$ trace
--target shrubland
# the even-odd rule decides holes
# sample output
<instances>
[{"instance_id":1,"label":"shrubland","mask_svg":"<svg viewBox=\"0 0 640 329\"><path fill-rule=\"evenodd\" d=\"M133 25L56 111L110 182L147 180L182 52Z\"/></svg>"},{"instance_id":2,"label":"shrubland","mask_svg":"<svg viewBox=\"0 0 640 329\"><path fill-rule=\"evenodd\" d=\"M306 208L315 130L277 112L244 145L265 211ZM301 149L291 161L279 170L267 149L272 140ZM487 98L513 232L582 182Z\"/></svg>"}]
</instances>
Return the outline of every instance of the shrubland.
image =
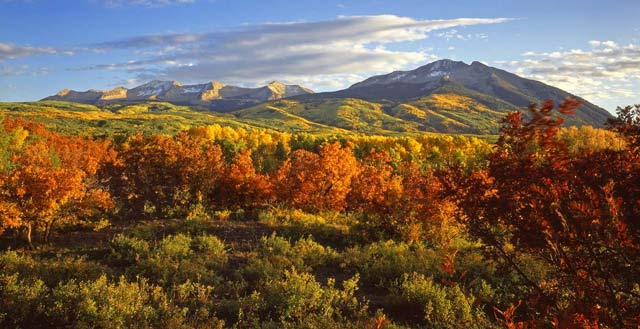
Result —
<instances>
[{"instance_id":1,"label":"shrubland","mask_svg":"<svg viewBox=\"0 0 640 329\"><path fill-rule=\"evenodd\" d=\"M640 320L640 151L640 106L622 108L608 130L587 127L562 129L562 115L569 115L578 104L570 100L556 106L550 102L530 107L528 115L518 112L507 115L496 143L460 136L383 136L298 134L216 124L183 129L172 135L135 133L112 137L55 133L42 123L6 117L0 126L0 320L1 327L264 328L485 328L502 327L617 328L637 326Z\"/></svg>"}]
</instances>

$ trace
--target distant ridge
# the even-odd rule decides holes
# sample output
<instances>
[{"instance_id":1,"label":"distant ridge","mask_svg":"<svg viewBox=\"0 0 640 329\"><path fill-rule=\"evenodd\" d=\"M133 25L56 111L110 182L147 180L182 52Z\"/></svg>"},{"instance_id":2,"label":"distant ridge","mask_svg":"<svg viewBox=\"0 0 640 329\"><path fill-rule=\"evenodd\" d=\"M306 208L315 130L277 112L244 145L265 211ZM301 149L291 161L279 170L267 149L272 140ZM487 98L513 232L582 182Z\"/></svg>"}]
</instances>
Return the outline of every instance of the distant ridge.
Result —
<instances>
[{"instance_id":1,"label":"distant ridge","mask_svg":"<svg viewBox=\"0 0 640 329\"><path fill-rule=\"evenodd\" d=\"M212 81L204 84L184 85L176 81L167 81L155 80L130 89L119 87L111 90L103 91L98 90L78 91L63 89L55 95L44 98L43 100L65 101L98 105L127 102L163 101L181 105L191 105L204 106L219 111L229 111L261 103L266 101L313 93L312 90L296 85L288 85L274 81L262 87L254 88L247 88L228 85L218 81Z\"/></svg>"}]
</instances>

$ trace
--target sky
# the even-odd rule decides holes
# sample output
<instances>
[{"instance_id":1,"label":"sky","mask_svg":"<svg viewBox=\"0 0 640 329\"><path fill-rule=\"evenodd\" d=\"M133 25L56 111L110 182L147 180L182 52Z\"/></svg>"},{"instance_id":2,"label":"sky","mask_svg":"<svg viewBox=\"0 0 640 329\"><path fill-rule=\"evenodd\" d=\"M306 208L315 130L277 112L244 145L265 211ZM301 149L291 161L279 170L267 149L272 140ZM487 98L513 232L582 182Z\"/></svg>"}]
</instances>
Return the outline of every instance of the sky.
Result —
<instances>
[{"instance_id":1,"label":"sky","mask_svg":"<svg viewBox=\"0 0 640 329\"><path fill-rule=\"evenodd\" d=\"M471 1L467 0L324 0L320 1L236 0L0 0L0 101L34 101L53 94L64 88L78 90L132 87L155 79L176 80L184 84L201 83L216 80L229 84L251 87L277 80L288 84L299 84L317 91L339 90L373 75L413 69L438 59L448 58L467 62L478 61L556 86L580 96L613 112L616 107L640 102L640 0L538 0L534 1L508 0Z\"/></svg>"}]
</instances>

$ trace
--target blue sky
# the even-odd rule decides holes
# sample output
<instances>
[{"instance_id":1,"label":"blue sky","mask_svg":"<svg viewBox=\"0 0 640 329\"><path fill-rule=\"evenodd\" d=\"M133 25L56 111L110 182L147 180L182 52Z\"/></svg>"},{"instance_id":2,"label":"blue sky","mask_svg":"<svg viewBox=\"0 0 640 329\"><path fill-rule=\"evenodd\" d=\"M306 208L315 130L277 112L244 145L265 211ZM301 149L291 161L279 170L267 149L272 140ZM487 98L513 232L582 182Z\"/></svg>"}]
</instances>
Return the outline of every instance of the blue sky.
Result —
<instances>
[{"instance_id":1,"label":"blue sky","mask_svg":"<svg viewBox=\"0 0 640 329\"><path fill-rule=\"evenodd\" d=\"M0 0L0 101L23 101L34 100L53 94L61 89L110 89L120 85L129 87L155 79L177 80L184 83L199 83L211 80L246 86L257 86L273 80L302 85L320 91L341 89L369 76L401 69L412 69L437 59L448 58L470 62L476 60L554 85L579 95L611 111L617 106L640 102L640 0L603 1L590 0L486 1L372 0L368 1L330 0L319 1L167 0Z\"/></svg>"}]
</instances>

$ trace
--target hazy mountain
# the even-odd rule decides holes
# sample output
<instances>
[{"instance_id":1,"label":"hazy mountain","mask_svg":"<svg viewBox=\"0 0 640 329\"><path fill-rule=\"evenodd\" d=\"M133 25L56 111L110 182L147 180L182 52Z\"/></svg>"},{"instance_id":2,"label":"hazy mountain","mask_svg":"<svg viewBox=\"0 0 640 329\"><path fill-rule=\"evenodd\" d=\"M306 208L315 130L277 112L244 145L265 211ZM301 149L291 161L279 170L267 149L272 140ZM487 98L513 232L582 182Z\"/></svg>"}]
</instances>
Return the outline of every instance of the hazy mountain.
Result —
<instances>
[{"instance_id":1,"label":"hazy mountain","mask_svg":"<svg viewBox=\"0 0 640 329\"><path fill-rule=\"evenodd\" d=\"M92 90L81 92L65 89L54 95L42 100L53 100L83 103L99 105L122 102L163 101L181 105L193 105L204 106L217 111L228 111L254 105L266 101L313 93L313 91L297 85L287 85L274 81L263 87L255 88L248 88L226 85L217 81L212 81L204 84L184 85L175 81L163 81L155 80L148 83L129 89L121 87L106 91Z\"/></svg>"}]
</instances>

